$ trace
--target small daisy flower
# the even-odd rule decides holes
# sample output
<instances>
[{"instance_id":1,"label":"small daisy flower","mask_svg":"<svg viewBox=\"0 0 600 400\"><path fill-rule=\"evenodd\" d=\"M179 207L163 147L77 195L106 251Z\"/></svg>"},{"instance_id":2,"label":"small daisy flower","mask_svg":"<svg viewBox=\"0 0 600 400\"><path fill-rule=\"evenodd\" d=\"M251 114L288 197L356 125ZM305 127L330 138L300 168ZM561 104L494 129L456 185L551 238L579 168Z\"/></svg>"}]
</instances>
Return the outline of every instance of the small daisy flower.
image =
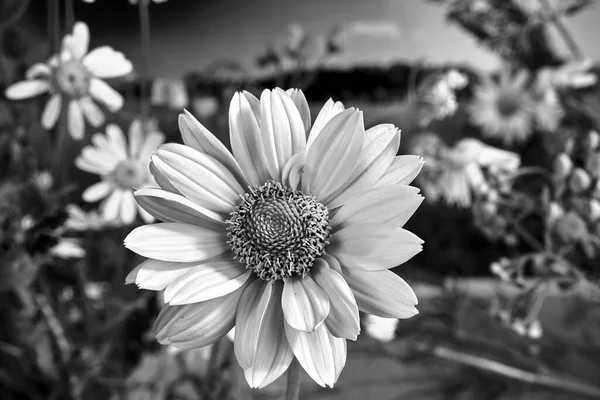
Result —
<instances>
[{"instance_id":1,"label":"small daisy flower","mask_svg":"<svg viewBox=\"0 0 600 400\"><path fill-rule=\"evenodd\" d=\"M104 123L105 117L100 108L94 103L93 99L103 103L112 113L123 107L123 97L102 79L120 77L132 72L132 64L120 53L107 46L97 48L88 53L89 37L88 26L82 22L76 22L73 28L73 33L66 35L63 41L60 55L55 55L46 63L38 63L29 68L26 74L27 80L15 83L6 89L6 97L13 100L20 100L36 96L43 93L49 93L50 97L43 111L41 121L44 129L50 129L56 124L64 104L67 109L67 126L72 137L78 140L83 138L85 130L85 118L92 126L97 127Z\"/></svg>"},{"instance_id":2,"label":"small daisy flower","mask_svg":"<svg viewBox=\"0 0 600 400\"><path fill-rule=\"evenodd\" d=\"M525 71L521 71L514 77L510 77L506 71L501 75L499 83L487 78L475 89L474 99L469 108L470 119L473 124L480 127L483 134L487 137L498 139L508 145L523 142L531 135L533 126L533 113L534 103L526 87L528 75Z\"/></svg>"},{"instance_id":3,"label":"small daisy flower","mask_svg":"<svg viewBox=\"0 0 600 400\"><path fill-rule=\"evenodd\" d=\"M133 196L134 189L140 189L156 185L148 169L151 153L164 142L164 135L156 131L151 131L144 137L141 121L135 120L130 127L128 144L120 127L114 124L106 125L106 135L97 132L92 138L92 145L85 147L75 161L76 166L81 170L100 175L102 180L86 189L82 195L85 202L95 202L105 198L100 208L104 219L108 221L119 221L125 224L131 224L135 219L138 211L145 222L151 222L155 219L137 205Z\"/></svg>"},{"instance_id":4,"label":"small daisy flower","mask_svg":"<svg viewBox=\"0 0 600 400\"><path fill-rule=\"evenodd\" d=\"M142 289L164 290L165 305L153 326L158 342L185 349L204 347L226 335L235 325L234 352L250 387L265 387L287 371L294 357L313 380L322 386L334 386L346 362L346 339L355 340L360 332L359 310L388 318L408 318L416 314L417 297L407 283L388 269L407 261L421 250L422 240L402 227L423 201L418 189L408 185L423 165L417 156L397 156L400 136L394 125L382 124L365 131L361 111L328 100L312 125L308 105L301 90L265 90L259 99L246 92L234 94L228 116L233 154L187 111L179 119L184 145L170 143L159 147L153 156L150 169L161 188L136 191L136 199L148 212L164 222L135 228L124 241L127 248L149 259L130 272L126 283L135 283Z\"/></svg>"}]
</instances>

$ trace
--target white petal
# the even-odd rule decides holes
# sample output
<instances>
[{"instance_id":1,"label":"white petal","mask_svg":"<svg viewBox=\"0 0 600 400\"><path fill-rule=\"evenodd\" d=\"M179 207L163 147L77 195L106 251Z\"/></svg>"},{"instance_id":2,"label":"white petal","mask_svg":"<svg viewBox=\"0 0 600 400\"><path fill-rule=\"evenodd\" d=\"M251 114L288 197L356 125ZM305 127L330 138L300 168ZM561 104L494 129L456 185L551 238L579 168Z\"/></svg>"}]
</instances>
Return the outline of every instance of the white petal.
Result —
<instances>
[{"instance_id":1,"label":"white petal","mask_svg":"<svg viewBox=\"0 0 600 400\"><path fill-rule=\"evenodd\" d=\"M87 53L89 44L89 31L88 27L85 23L81 22L76 22L73 27L73 34L68 36L65 41L66 48L71 52L75 59L80 59Z\"/></svg>"},{"instance_id":2,"label":"white petal","mask_svg":"<svg viewBox=\"0 0 600 400\"><path fill-rule=\"evenodd\" d=\"M131 191L124 191L121 204L120 215L120 219L124 224L128 225L134 222L137 215L137 209L136 205L135 200Z\"/></svg>"},{"instance_id":3,"label":"white petal","mask_svg":"<svg viewBox=\"0 0 600 400\"><path fill-rule=\"evenodd\" d=\"M99 160L92 160L85 157L80 156L75 159L75 165L80 169L87 172L96 174L100 175L104 175L110 173L112 169L104 163Z\"/></svg>"},{"instance_id":4,"label":"white petal","mask_svg":"<svg viewBox=\"0 0 600 400\"><path fill-rule=\"evenodd\" d=\"M160 189L152 188L142 189L135 192L136 199L141 206L157 219L166 222L181 222L201 226L215 230L224 229L224 223L225 219L219 214L196 204L181 195Z\"/></svg>"},{"instance_id":5,"label":"white petal","mask_svg":"<svg viewBox=\"0 0 600 400\"><path fill-rule=\"evenodd\" d=\"M199 267L200 263L196 262L192 263L187 263L173 262L150 259L148 259L136 267L126 278L126 283L133 283L137 284L139 288L150 290L163 290L176 279L193 269Z\"/></svg>"},{"instance_id":6,"label":"white petal","mask_svg":"<svg viewBox=\"0 0 600 400\"><path fill-rule=\"evenodd\" d=\"M143 141L138 153L135 155L137 158L145 163L149 163L151 155L155 152L160 145L164 143L165 137L162 133L158 132L149 132Z\"/></svg>"},{"instance_id":7,"label":"white petal","mask_svg":"<svg viewBox=\"0 0 600 400\"><path fill-rule=\"evenodd\" d=\"M116 51L108 46L102 46L93 50L84 58L83 63L93 75L99 78L107 79L120 77L129 74L133 68L131 62L124 57L123 53Z\"/></svg>"},{"instance_id":8,"label":"white petal","mask_svg":"<svg viewBox=\"0 0 600 400\"><path fill-rule=\"evenodd\" d=\"M151 160L149 167L150 172L158 185L162 189L173 193L180 194L180 193L167 178L155 165Z\"/></svg>"},{"instance_id":9,"label":"white petal","mask_svg":"<svg viewBox=\"0 0 600 400\"><path fill-rule=\"evenodd\" d=\"M236 326L236 334L234 346L238 360L242 358L245 366L244 374L251 388L262 388L273 382L285 372L293 359L293 355L287 341L284 329L284 320L281 305L282 284L271 285L262 281L257 284L253 283L244 293L238 304ZM246 299L250 300L259 309L249 309Z\"/></svg>"},{"instance_id":10,"label":"white petal","mask_svg":"<svg viewBox=\"0 0 600 400\"><path fill-rule=\"evenodd\" d=\"M112 187L108 181L101 181L89 187L83 192L82 197L84 201L89 202L95 202L101 199L106 197L112 191Z\"/></svg>"},{"instance_id":11,"label":"white petal","mask_svg":"<svg viewBox=\"0 0 600 400\"><path fill-rule=\"evenodd\" d=\"M217 138L207 129L190 113L184 109L184 113L179 115L179 126L184 144L185 144L216 159L229 169L229 171L233 174L243 187L247 187L248 183L234 157L218 138Z\"/></svg>"},{"instance_id":12,"label":"white petal","mask_svg":"<svg viewBox=\"0 0 600 400\"><path fill-rule=\"evenodd\" d=\"M413 214L424 199L419 193L419 189L410 186L402 185L389 185L368 190L349 200L342 206L330 220L330 225L334 230L339 229L340 225L358 223L388 223L399 227L403 226Z\"/></svg>"},{"instance_id":13,"label":"white petal","mask_svg":"<svg viewBox=\"0 0 600 400\"><path fill-rule=\"evenodd\" d=\"M171 143L162 146L157 150L157 154L152 156L152 161L154 165L170 182L180 192L189 199L202 206L218 212L229 213L235 205L239 204L239 194L245 192L235 178L221 163L209 156L182 145Z\"/></svg>"},{"instance_id":14,"label":"white petal","mask_svg":"<svg viewBox=\"0 0 600 400\"><path fill-rule=\"evenodd\" d=\"M324 128L307 153L302 180L303 192L316 196L320 201L345 184L354 171L362 149L364 131L362 113L353 109L348 109L334 117Z\"/></svg>"},{"instance_id":15,"label":"white petal","mask_svg":"<svg viewBox=\"0 0 600 400\"><path fill-rule=\"evenodd\" d=\"M296 330L285 323L285 329L288 340L294 354L303 368L314 381L321 386L328 386L333 387L346 362L347 351L345 339L333 337L324 325L319 326L316 330L310 333Z\"/></svg>"},{"instance_id":16,"label":"white petal","mask_svg":"<svg viewBox=\"0 0 600 400\"><path fill-rule=\"evenodd\" d=\"M286 92L291 98L299 111L302 119L305 130L306 137L308 136L311 126L311 122L310 109L308 103L302 90L300 89L288 89Z\"/></svg>"},{"instance_id":17,"label":"white petal","mask_svg":"<svg viewBox=\"0 0 600 400\"><path fill-rule=\"evenodd\" d=\"M144 133L142 125L142 121L139 119L134 119L130 125L128 133L129 145L129 154L133 156L137 155L141 148L144 136Z\"/></svg>"},{"instance_id":18,"label":"white petal","mask_svg":"<svg viewBox=\"0 0 600 400\"><path fill-rule=\"evenodd\" d=\"M105 220L110 221L117 221L120 214L120 210L122 198L124 193L122 190L118 189L113 191L109 197L105 200L101 207L102 213Z\"/></svg>"},{"instance_id":19,"label":"white petal","mask_svg":"<svg viewBox=\"0 0 600 400\"><path fill-rule=\"evenodd\" d=\"M78 100L82 110L86 118L92 126L97 127L103 124L105 120L104 115L98 106L92 101L90 97L84 97Z\"/></svg>"},{"instance_id":20,"label":"white petal","mask_svg":"<svg viewBox=\"0 0 600 400\"><path fill-rule=\"evenodd\" d=\"M118 125L111 123L106 126L106 137L115 158L120 160L124 160L128 158L127 153L127 146L125 136L122 130Z\"/></svg>"},{"instance_id":21,"label":"white petal","mask_svg":"<svg viewBox=\"0 0 600 400\"><path fill-rule=\"evenodd\" d=\"M264 158L264 163L271 177L275 180L280 181L282 169L291 157L305 148L306 138L304 127L301 116L297 108L289 96L281 90L276 89L272 91L265 89L262 94L260 102L261 108L260 120L261 140L262 149L261 154Z\"/></svg>"},{"instance_id":22,"label":"white petal","mask_svg":"<svg viewBox=\"0 0 600 400\"><path fill-rule=\"evenodd\" d=\"M261 153L263 147L261 141L259 124L251 105L251 97L245 93L235 93L231 102L229 112L230 141L232 147L233 153L249 183L253 186L259 186L269 180L270 176L264 161L264 157Z\"/></svg>"},{"instance_id":23,"label":"white petal","mask_svg":"<svg viewBox=\"0 0 600 400\"><path fill-rule=\"evenodd\" d=\"M59 94L53 94L46 104L43 112L41 122L43 127L48 130L52 128L56 123L60 115L62 104L62 96Z\"/></svg>"},{"instance_id":24,"label":"white petal","mask_svg":"<svg viewBox=\"0 0 600 400\"><path fill-rule=\"evenodd\" d=\"M91 96L105 104L111 112L115 112L121 109L124 103L124 100L122 96L105 82L100 79L96 78L92 78L90 81L90 85L89 90Z\"/></svg>"},{"instance_id":25,"label":"white petal","mask_svg":"<svg viewBox=\"0 0 600 400\"><path fill-rule=\"evenodd\" d=\"M417 298L410 286L401 278L391 271L378 271L374 272L343 268L343 276L353 292L360 310L372 314L382 317L403 319L412 317L418 313L415 307L418 303Z\"/></svg>"},{"instance_id":26,"label":"white petal","mask_svg":"<svg viewBox=\"0 0 600 400\"><path fill-rule=\"evenodd\" d=\"M356 340L360 331L359 310L355 299L353 293L341 274L330 268L323 259L316 259L311 271L311 276L315 281L325 292L329 298L330 306L330 311L325 323L330 332L334 336L352 340Z\"/></svg>"},{"instance_id":27,"label":"white petal","mask_svg":"<svg viewBox=\"0 0 600 400\"><path fill-rule=\"evenodd\" d=\"M215 262L208 262L196 268L191 269L190 271L174 280L166 289L164 295L165 302L174 305L180 305L200 302L223 296L233 292L242 286L248 279L252 272L246 270L242 264L233 259L229 261Z\"/></svg>"},{"instance_id":28,"label":"white petal","mask_svg":"<svg viewBox=\"0 0 600 400\"><path fill-rule=\"evenodd\" d=\"M421 251L423 241L411 232L389 224L351 224L334 233L331 237L331 242L327 252L338 259L344 267L373 271L392 268L405 262Z\"/></svg>"},{"instance_id":29,"label":"white petal","mask_svg":"<svg viewBox=\"0 0 600 400\"><path fill-rule=\"evenodd\" d=\"M6 97L11 100L19 100L28 98L36 96L43 93L47 92L51 87L50 83L46 80L37 79L33 79L15 83L8 87L5 92Z\"/></svg>"},{"instance_id":30,"label":"white petal","mask_svg":"<svg viewBox=\"0 0 600 400\"><path fill-rule=\"evenodd\" d=\"M395 158L385 175L377 182L376 186L396 184L408 185L413 181L422 169L424 162L422 157L414 155L403 155L395 157Z\"/></svg>"},{"instance_id":31,"label":"white petal","mask_svg":"<svg viewBox=\"0 0 600 400\"><path fill-rule=\"evenodd\" d=\"M282 173L281 182L286 186L294 190L298 190L300 188L301 184L302 175L306 158L306 154L304 150L295 154L286 164L283 169Z\"/></svg>"},{"instance_id":32,"label":"white petal","mask_svg":"<svg viewBox=\"0 0 600 400\"><path fill-rule=\"evenodd\" d=\"M324 127L328 124L330 120L338 114L346 110L341 102L335 102L331 99L329 99L322 108L316 118L309 135L307 141L306 149L308 150L312 145Z\"/></svg>"},{"instance_id":33,"label":"white petal","mask_svg":"<svg viewBox=\"0 0 600 400\"><path fill-rule=\"evenodd\" d=\"M125 239L125 246L136 253L146 257L167 261L189 262L206 260L229 250L225 233L197 226L179 223L158 223L158 224L142 226L133 230Z\"/></svg>"},{"instance_id":34,"label":"white petal","mask_svg":"<svg viewBox=\"0 0 600 400\"><path fill-rule=\"evenodd\" d=\"M41 63L37 63L28 68L26 72L26 79L31 79L48 77L51 73L51 70L49 66L45 64Z\"/></svg>"},{"instance_id":35,"label":"white petal","mask_svg":"<svg viewBox=\"0 0 600 400\"><path fill-rule=\"evenodd\" d=\"M69 103L68 112L68 129L73 139L77 140L81 140L84 136L85 132L85 123L82 110L79 104L78 100L73 100Z\"/></svg>"},{"instance_id":36,"label":"white petal","mask_svg":"<svg viewBox=\"0 0 600 400\"><path fill-rule=\"evenodd\" d=\"M308 275L303 278L297 277L285 278L281 304L284 314L286 322L295 329L310 332L319 327L328 315L330 310L330 302L326 292Z\"/></svg>"},{"instance_id":37,"label":"white petal","mask_svg":"<svg viewBox=\"0 0 600 400\"><path fill-rule=\"evenodd\" d=\"M157 318L153 329L159 342L163 344L170 344L177 348L184 349L199 348L213 343L228 333L234 326L236 315L235 311L241 295L246 286L243 287L228 295L203 302L180 306L165 306Z\"/></svg>"}]
</instances>

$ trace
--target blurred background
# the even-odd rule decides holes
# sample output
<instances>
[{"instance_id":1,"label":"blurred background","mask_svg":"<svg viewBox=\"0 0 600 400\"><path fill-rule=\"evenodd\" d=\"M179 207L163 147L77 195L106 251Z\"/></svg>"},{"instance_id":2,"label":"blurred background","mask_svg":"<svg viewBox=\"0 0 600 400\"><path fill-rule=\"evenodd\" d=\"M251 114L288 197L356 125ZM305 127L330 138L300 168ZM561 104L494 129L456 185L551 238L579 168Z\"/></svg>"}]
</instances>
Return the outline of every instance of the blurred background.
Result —
<instances>
[{"instance_id":1,"label":"blurred background","mask_svg":"<svg viewBox=\"0 0 600 400\"><path fill-rule=\"evenodd\" d=\"M144 214L113 212L109 201L89 195L86 189L101 179L75 160L95 145L92 135L115 123L128 135L136 124L170 142L181 142L177 118L185 107L229 147L228 106L235 91L246 90L258 96L265 87L302 88L314 117L329 98L363 110L366 128L389 122L402 129L401 153L422 156L426 164L412 185L420 188L426 199L406 227L425 241L424 251L394 271L408 281L419 297L419 315L406 321L363 317L363 335L348 344L348 363L334 389L322 389L305 377L302 399L600 399L600 271L597 250L600 245L600 99L598 82L600 4L593 0L401 0L343 1L123 0L0 0L0 221L0 399L265 399L282 397L285 378L262 390L248 390L227 338L208 349L181 351L157 344L150 329L162 305L162 295L124 285L126 274L143 260L121 246L125 235L144 222ZM83 105L76 120L64 103L50 106L55 93L71 100L79 96L89 77L77 66L66 72L52 64L51 56L64 50L63 36L71 34L76 20L89 26L91 50L108 45L123 55L103 55L100 61L120 60L124 73L104 74L111 89L94 96L98 110ZM19 82L43 79L51 83L43 87ZM38 63L51 66L46 76Z\"/></svg>"}]
</instances>

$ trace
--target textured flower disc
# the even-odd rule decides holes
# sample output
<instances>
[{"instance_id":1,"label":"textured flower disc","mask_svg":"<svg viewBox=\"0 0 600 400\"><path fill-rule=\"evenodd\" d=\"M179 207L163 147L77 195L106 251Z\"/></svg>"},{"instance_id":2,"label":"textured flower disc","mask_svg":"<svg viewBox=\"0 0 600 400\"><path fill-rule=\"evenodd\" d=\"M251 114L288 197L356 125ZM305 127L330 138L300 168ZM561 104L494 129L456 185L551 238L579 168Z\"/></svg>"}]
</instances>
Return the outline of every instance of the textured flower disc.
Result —
<instances>
[{"instance_id":1,"label":"textured flower disc","mask_svg":"<svg viewBox=\"0 0 600 400\"><path fill-rule=\"evenodd\" d=\"M55 70L54 76L55 86L63 93L71 97L81 97L87 94L89 90L91 75L85 66L78 60L70 60L59 65Z\"/></svg>"},{"instance_id":2,"label":"textured flower disc","mask_svg":"<svg viewBox=\"0 0 600 400\"><path fill-rule=\"evenodd\" d=\"M262 279L270 282L295 275L306 276L315 259L324 253L324 249L327 244L330 230L328 209L312 196L304 195L299 191L286 188L279 182L269 181L259 187L253 189L242 197L242 201L233 211L227 223L229 242L236 259L245 264L247 269L251 269Z\"/></svg>"},{"instance_id":3,"label":"textured flower disc","mask_svg":"<svg viewBox=\"0 0 600 400\"><path fill-rule=\"evenodd\" d=\"M139 162L132 160L123 160L117 164L112 174L113 179L118 186L124 189L129 189L133 187L138 187L147 180L147 169Z\"/></svg>"}]
</instances>

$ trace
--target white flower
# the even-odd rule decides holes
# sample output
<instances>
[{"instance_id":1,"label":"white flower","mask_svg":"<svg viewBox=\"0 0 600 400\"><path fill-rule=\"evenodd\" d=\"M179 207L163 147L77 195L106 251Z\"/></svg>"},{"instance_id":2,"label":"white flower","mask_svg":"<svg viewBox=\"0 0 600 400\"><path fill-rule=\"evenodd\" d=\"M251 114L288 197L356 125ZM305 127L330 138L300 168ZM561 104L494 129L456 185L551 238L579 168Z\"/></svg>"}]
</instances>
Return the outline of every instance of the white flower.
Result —
<instances>
[{"instance_id":1,"label":"white flower","mask_svg":"<svg viewBox=\"0 0 600 400\"><path fill-rule=\"evenodd\" d=\"M151 99L153 105L170 107L175 110L180 110L187 107L189 101L185 83L180 79L174 79L158 78L153 81Z\"/></svg>"},{"instance_id":2,"label":"white flower","mask_svg":"<svg viewBox=\"0 0 600 400\"><path fill-rule=\"evenodd\" d=\"M61 238L57 244L50 249L50 254L56 257L66 259L81 258L85 257L86 253L85 249L80 246L80 242L76 239L66 238Z\"/></svg>"},{"instance_id":3,"label":"white flower","mask_svg":"<svg viewBox=\"0 0 600 400\"><path fill-rule=\"evenodd\" d=\"M384 342L388 342L394 339L396 330L399 320L395 318L388 318L380 317L375 315L367 314L364 320L364 327L368 335L377 340Z\"/></svg>"},{"instance_id":4,"label":"white flower","mask_svg":"<svg viewBox=\"0 0 600 400\"><path fill-rule=\"evenodd\" d=\"M104 123L105 118L101 110L92 99L102 102L110 111L118 111L123 105L123 97L101 79L121 77L131 72L132 64L120 53L107 46L99 47L88 53L89 37L88 26L82 22L76 22L73 28L73 33L66 35L63 41L60 55L55 55L46 63L38 63L29 68L26 74L27 80L15 83L6 89L6 97L13 100L20 100L36 96L43 93L50 93L50 98L44 109L41 122L45 129L50 129L57 123L64 102L68 115L68 129L74 140L83 138L85 130L85 118L92 126L97 127Z\"/></svg>"},{"instance_id":5,"label":"white flower","mask_svg":"<svg viewBox=\"0 0 600 400\"><path fill-rule=\"evenodd\" d=\"M115 225L114 221L107 221L103 216L103 215L96 210L86 212L76 205L70 203L66 208L68 216L65 226L68 229L76 231L86 231L90 230L95 231L103 229L103 228Z\"/></svg>"},{"instance_id":6,"label":"white flower","mask_svg":"<svg viewBox=\"0 0 600 400\"><path fill-rule=\"evenodd\" d=\"M133 195L133 190L150 187L156 184L149 171L150 154L164 141L164 135L156 131L149 131L145 137L140 120L135 120L131 125L129 131L129 143L127 143L121 128L113 124L109 124L106 129L106 135L97 132L92 138L93 146L86 146L75 161L76 166L85 171L100 175L102 180L86 189L83 194L83 199L88 202L93 202L106 198L101 207L101 211L105 219L109 221L117 220L125 224L133 223L138 212L146 222L152 222L154 218L138 206Z\"/></svg>"}]
</instances>

